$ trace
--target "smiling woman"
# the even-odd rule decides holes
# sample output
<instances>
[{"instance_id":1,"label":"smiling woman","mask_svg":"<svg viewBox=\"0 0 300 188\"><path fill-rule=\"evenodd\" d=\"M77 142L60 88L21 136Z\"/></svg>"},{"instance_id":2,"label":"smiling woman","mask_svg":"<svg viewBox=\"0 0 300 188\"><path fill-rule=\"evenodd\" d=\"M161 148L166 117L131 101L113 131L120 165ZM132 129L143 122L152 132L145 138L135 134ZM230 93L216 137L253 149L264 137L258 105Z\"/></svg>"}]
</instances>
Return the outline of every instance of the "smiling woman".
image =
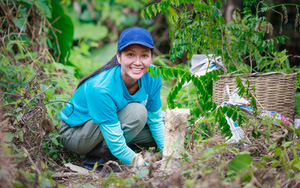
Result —
<instances>
[{"instance_id":1,"label":"smiling woman","mask_svg":"<svg viewBox=\"0 0 300 188\"><path fill-rule=\"evenodd\" d=\"M162 151L164 140L164 125L161 108L160 92L161 88L161 82L160 78L152 78L147 71L149 66L153 66L152 61L153 50L154 46L151 34L146 29L134 27L123 31L119 38L117 54L108 63L85 78L80 82L75 93L69 102L59 114L62 119L60 123L59 132L62 136L61 141L64 147L77 154L86 154L86 158L81 165L91 171L96 163L100 166L95 170L102 170L103 164L111 160L115 160L119 159L126 164L131 165L138 169L147 165L141 154L137 154L131 149L136 145L152 146L157 147ZM110 164L111 167L115 172L120 170L117 166Z\"/></svg>"},{"instance_id":2,"label":"smiling woman","mask_svg":"<svg viewBox=\"0 0 300 188\"><path fill-rule=\"evenodd\" d=\"M134 94L138 89L139 87L137 82L147 71L152 62L152 57L150 48L137 44L133 44L128 46L124 49L124 51L120 56L117 52L117 58L119 62L121 65L121 74L124 82L130 94Z\"/></svg>"}]
</instances>

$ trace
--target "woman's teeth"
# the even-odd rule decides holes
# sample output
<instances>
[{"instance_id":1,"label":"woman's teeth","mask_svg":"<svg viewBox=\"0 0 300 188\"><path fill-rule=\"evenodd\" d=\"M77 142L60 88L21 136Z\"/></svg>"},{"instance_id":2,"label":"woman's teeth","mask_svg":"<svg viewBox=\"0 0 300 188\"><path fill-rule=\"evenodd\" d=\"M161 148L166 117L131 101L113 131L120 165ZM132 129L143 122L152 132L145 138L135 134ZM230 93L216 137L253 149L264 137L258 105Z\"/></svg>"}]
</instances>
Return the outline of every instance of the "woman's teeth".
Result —
<instances>
[{"instance_id":1,"label":"woman's teeth","mask_svg":"<svg viewBox=\"0 0 300 188\"><path fill-rule=\"evenodd\" d=\"M132 70L137 71L141 71L142 69L131 68Z\"/></svg>"}]
</instances>

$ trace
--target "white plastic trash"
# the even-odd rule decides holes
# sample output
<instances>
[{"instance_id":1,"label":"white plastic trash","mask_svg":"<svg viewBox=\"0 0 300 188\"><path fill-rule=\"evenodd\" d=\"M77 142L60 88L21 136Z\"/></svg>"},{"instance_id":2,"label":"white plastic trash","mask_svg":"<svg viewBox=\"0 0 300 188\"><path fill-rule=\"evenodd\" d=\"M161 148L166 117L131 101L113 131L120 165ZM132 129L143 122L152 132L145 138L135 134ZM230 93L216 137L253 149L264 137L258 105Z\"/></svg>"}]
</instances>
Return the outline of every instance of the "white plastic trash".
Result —
<instances>
[{"instance_id":1,"label":"white plastic trash","mask_svg":"<svg viewBox=\"0 0 300 188\"><path fill-rule=\"evenodd\" d=\"M192 57L191 63L191 67L190 71L193 75L200 76L205 75L207 71L208 72L212 72L211 71L219 69L220 67L227 72L227 71L225 67L222 62L222 60L220 56L216 57L215 56L214 54L207 54L209 55L203 54L194 54ZM189 82L184 84L183 87L185 87L191 83L191 81Z\"/></svg>"}]
</instances>

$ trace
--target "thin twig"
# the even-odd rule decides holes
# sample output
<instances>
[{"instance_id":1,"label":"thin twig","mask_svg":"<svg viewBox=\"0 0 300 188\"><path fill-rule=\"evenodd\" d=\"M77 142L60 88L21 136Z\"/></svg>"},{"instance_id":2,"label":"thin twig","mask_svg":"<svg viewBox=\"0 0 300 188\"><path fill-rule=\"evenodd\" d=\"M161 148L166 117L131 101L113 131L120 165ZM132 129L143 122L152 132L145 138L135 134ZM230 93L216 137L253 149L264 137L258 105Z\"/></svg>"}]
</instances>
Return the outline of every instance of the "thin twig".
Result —
<instances>
[{"instance_id":1,"label":"thin twig","mask_svg":"<svg viewBox=\"0 0 300 188\"><path fill-rule=\"evenodd\" d=\"M38 96L44 93L53 86L51 85L49 86L47 86L49 87L45 89L47 90L42 91L29 100L24 106L25 107L34 99Z\"/></svg>"},{"instance_id":2,"label":"thin twig","mask_svg":"<svg viewBox=\"0 0 300 188\"><path fill-rule=\"evenodd\" d=\"M226 47L226 50L231 60L236 68L237 70L238 68L238 67L234 60L233 59L230 53L229 52L229 51Z\"/></svg>"},{"instance_id":3,"label":"thin twig","mask_svg":"<svg viewBox=\"0 0 300 188\"><path fill-rule=\"evenodd\" d=\"M252 44L253 44L251 40L250 49L250 56L249 54L250 58L249 56L250 60L250 75L252 72L252 57L251 59L252 53L251 55L252 51Z\"/></svg>"},{"instance_id":4,"label":"thin twig","mask_svg":"<svg viewBox=\"0 0 300 188\"><path fill-rule=\"evenodd\" d=\"M29 153L26 149L26 148L22 146L22 148L27 155L30 161L35 168L39 175L40 173L41 175L41 172L37 167L35 163L33 161Z\"/></svg>"},{"instance_id":5,"label":"thin twig","mask_svg":"<svg viewBox=\"0 0 300 188\"><path fill-rule=\"evenodd\" d=\"M20 97L22 96L18 94L14 94L6 92L0 92L0 93L13 96Z\"/></svg>"}]
</instances>

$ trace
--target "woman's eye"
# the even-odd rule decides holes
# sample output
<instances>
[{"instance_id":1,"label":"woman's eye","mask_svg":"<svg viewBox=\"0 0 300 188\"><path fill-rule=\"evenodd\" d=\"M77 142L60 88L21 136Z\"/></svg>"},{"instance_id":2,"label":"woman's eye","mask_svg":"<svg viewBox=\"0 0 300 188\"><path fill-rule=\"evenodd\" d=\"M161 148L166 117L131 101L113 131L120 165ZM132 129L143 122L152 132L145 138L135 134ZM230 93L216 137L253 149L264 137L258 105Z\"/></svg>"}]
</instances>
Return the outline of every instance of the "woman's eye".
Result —
<instances>
[{"instance_id":1,"label":"woman's eye","mask_svg":"<svg viewBox=\"0 0 300 188\"><path fill-rule=\"evenodd\" d=\"M148 57L148 55L144 55L146 54L143 55L141 56L145 58Z\"/></svg>"}]
</instances>

